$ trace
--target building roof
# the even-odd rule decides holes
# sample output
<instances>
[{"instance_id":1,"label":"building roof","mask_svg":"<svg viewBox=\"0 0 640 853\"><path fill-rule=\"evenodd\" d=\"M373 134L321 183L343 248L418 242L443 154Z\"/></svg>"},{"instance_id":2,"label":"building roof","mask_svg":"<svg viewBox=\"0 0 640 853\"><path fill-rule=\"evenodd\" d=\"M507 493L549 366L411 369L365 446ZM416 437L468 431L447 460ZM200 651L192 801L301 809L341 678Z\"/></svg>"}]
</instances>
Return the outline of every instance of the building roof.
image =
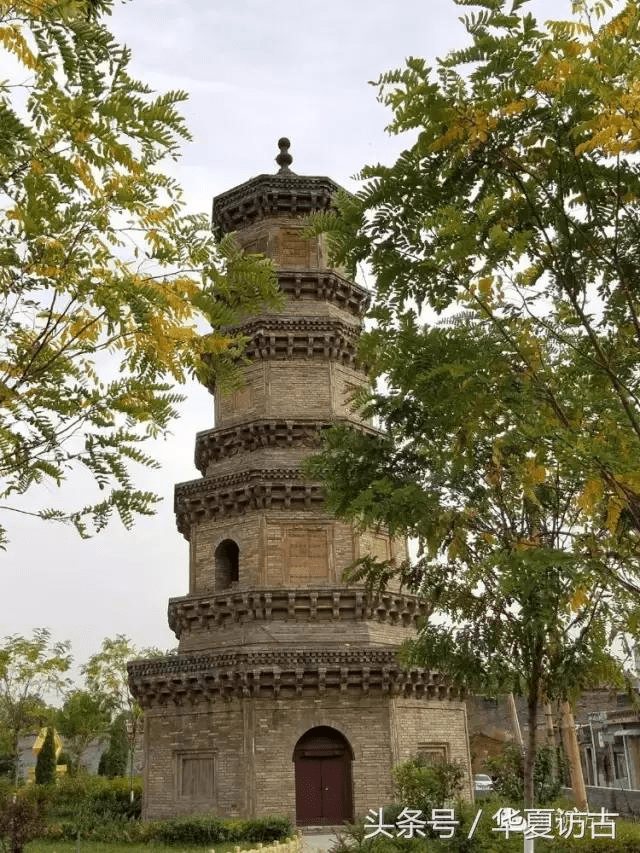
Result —
<instances>
[{"instance_id":1,"label":"building roof","mask_svg":"<svg viewBox=\"0 0 640 853\"><path fill-rule=\"evenodd\" d=\"M264 218L280 215L307 215L314 211L330 209L334 194L343 189L327 176L301 176L291 171L289 167L293 158L288 152L290 142L285 136L278 141L280 152L275 159L281 168L274 174L261 174L215 197L213 201L212 216L213 229L218 238L227 233L238 230Z\"/></svg>"}]
</instances>

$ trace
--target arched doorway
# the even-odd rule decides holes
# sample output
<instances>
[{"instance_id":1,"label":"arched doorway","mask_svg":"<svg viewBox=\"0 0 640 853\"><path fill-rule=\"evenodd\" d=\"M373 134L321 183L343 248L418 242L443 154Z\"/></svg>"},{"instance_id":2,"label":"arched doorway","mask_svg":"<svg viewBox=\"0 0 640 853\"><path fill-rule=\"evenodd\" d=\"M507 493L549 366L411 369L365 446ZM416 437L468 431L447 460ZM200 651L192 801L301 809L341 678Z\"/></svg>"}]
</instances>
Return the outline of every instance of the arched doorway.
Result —
<instances>
[{"instance_id":1,"label":"arched doorway","mask_svg":"<svg viewBox=\"0 0 640 853\"><path fill-rule=\"evenodd\" d=\"M234 583L238 582L239 578L239 548L236 542L230 539L225 539L217 547L214 555L215 561L215 587L216 591L227 589Z\"/></svg>"},{"instance_id":2,"label":"arched doorway","mask_svg":"<svg viewBox=\"0 0 640 853\"><path fill-rule=\"evenodd\" d=\"M296 745L293 758L295 766L296 800L296 821L298 825L340 825L344 820L353 820L353 806L351 768L353 754L350 745L340 732L327 726L319 726L311 729L302 736Z\"/></svg>"}]
</instances>

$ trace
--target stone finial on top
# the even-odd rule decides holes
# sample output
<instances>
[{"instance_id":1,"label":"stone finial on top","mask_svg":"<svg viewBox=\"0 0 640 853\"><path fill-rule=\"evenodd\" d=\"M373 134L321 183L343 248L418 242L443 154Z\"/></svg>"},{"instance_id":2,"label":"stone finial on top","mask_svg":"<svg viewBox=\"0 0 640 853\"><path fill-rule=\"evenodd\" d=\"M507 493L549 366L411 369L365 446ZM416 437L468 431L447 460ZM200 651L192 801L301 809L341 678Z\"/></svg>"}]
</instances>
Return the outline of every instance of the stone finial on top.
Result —
<instances>
[{"instance_id":1,"label":"stone finial on top","mask_svg":"<svg viewBox=\"0 0 640 853\"><path fill-rule=\"evenodd\" d=\"M283 136L277 141L281 152L274 158L280 169L274 173L259 175L215 197L212 210L212 225L218 238L227 233L240 230L254 223L271 217L290 216L305 216L316 211L329 209L336 192L341 189L336 183L326 176L298 175L289 168L293 160L289 152L290 140Z\"/></svg>"},{"instance_id":2,"label":"stone finial on top","mask_svg":"<svg viewBox=\"0 0 640 853\"><path fill-rule=\"evenodd\" d=\"M278 145L280 152L275 159L275 160L280 167L279 173L286 173L290 171L289 167L291 164L293 159L291 154L289 154L288 150L291 144L289 138L283 137L278 140Z\"/></svg>"}]
</instances>

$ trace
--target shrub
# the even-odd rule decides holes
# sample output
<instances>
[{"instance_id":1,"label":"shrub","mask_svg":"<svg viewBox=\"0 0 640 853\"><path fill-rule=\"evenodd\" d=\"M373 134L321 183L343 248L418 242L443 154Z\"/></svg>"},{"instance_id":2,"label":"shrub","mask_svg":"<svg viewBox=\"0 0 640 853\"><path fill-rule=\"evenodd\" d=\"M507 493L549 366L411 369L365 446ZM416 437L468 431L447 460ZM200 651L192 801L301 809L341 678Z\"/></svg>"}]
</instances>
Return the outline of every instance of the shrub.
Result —
<instances>
[{"instance_id":1,"label":"shrub","mask_svg":"<svg viewBox=\"0 0 640 853\"><path fill-rule=\"evenodd\" d=\"M510 801L517 802L523 801L524 791L524 768L522 752L517 746L508 743L499 755L486 759L484 763L487 770L495 780L495 789L499 795ZM557 772L554 773L554 750L548 746L544 746L537 750L534 771L534 795L536 804L545 805L556 799L562 789L563 765L561 754L557 754Z\"/></svg>"},{"instance_id":2,"label":"shrub","mask_svg":"<svg viewBox=\"0 0 640 853\"><path fill-rule=\"evenodd\" d=\"M56 765L56 752L53 729L49 726L46 731L46 735L42 746L38 754L35 770L35 782L39 785L50 785L55 784L57 776Z\"/></svg>"},{"instance_id":3,"label":"shrub","mask_svg":"<svg viewBox=\"0 0 640 853\"><path fill-rule=\"evenodd\" d=\"M134 801L130 802L129 779L124 778L110 779L80 775L75 777L64 777L51 793L50 823L47 829L47 836L54 839L71 840L82 837L102 841L131 841L138 832L136 824L141 814L141 779L134 778Z\"/></svg>"},{"instance_id":4,"label":"shrub","mask_svg":"<svg viewBox=\"0 0 640 853\"><path fill-rule=\"evenodd\" d=\"M448 802L452 801L461 792L465 773L461 765L453 763L441 762L431 763L422 756L415 756L395 766L393 772L397 800L404 807L421 810L425 814L430 814L432 809L441 808Z\"/></svg>"},{"instance_id":5,"label":"shrub","mask_svg":"<svg viewBox=\"0 0 640 853\"><path fill-rule=\"evenodd\" d=\"M3 785L0 789L0 838L4 841L11 853L22 853L24 847L29 841L42 835L44 831L45 824L46 794L42 788L34 786L16 791L10 785Z\"/></svg>"},{"instance_id":6,"label":"shrub","mask_svg":"<svg viewBox=\"0 0 640 853\"><path fill-rule=\"evenodd\" d=\"M405 807L403 803L395 803L387 805L383 809L383 822L386 824L395 824L400 814Z\"/></svg>"},{"instance_id":7,"label":"shrub","mask_svg":"<svg viewBox=\"0 0 640 853\"><path fill-rule=\"evenodd\" d=\"M618 821L616 827L616 839L606 838L600 838L592 839L588 838L580 839L573 838L558 840L553 849L559 853L637 853L640 849L640 824L625 821Z\"/></svg>"},{"instance_id":8,"label":"shrub","mask_svg":"<svg viewBox=\"0 0 640 853\"><path fill-rule=\"evenodd\" d=\"M518 832L511 833L508 838L501 832L494 831L495 823L492 818L498 808L506 806L505 801L492 798L474 806L468 803L458 803L456 807L456 818L460 821L453 839L429 840L427 849L432 853L520 853L523 849L523 835ZM554 828L552 839L535 838L535 853L640 853L640 825L618 820L616 824L616 838L582 839L575 838L561 839ZM471 840L467 837L474 818L479 808L483 809L483 815ZM566 811L570 804L554 802L550 807L561 807ZM419 852L424 853L424 846Z\"/></svg>"},{"instance_id":9,"label":"shrub","mask_svg":"<svg viewBox=\"0 0 640 853\"><path fill-rule=\"evenodd\" d=\"M45 836L49 840L73 842L80 838L94 842L99 842L109 844L116 844L140 842L146 840L143 832L144 826L140 821L103 821L92 825L82 824L72 820L51 823L46 827Z\"/></svg>"},{"instance_id":10,"label":"shrub","mask_svg":"<svg viewBox=\"0 0 640 853\"><path fill-rule=\"evenodd\" d=\"M199 815L172 819L144 824L141 829L141 840L149 841L154 840L167 844L202 845L226 842L271 842L287 838L292 832L291 822L288 818L280 816L241 820L226 820L206 815Z\"/></svg>"},{"instance_id":11,"label":"shrub","mask_svg":"<svg viewBox=\"0 0 640 853\"><path fill-rule=\"evenodd\" d=\"M283 840L290 836L293 830L290 820L283 816L275 815L269 817L250 819L244 821L244 826L242 838L238 840L250 842L269 842Z\"/></svg>"},{"instance_id":12,"label":"shrub","mask_svg":"<svg viewBox=\"0 0 640 853\"><path fill-rule=\"evenodd\" d=\"M544 805L554 801L558 798L564 785L565 765L564 754L561 750L548 746L543 746L537 750L534 771L534 791L537 803Z\"/></svg>"},{"instance_id":13,"label":"shrub","mask_svg":"<svg viewBox=\"0 0 640 853\"><path fill-rule=\"evenodd\" d=\"M353 823L346 823L341 829L336 832L336 839L329 853L405 853L416 848L421 843L417 840L410 840L396 837L392 838L379 835L367 838L367 829L363 819ZM383 812L385 823L394 823L397 815L403 808L393 804L386 807Z\"/></svg>"},{"instance_id":14,"label":"shrub","mask_svg":"<svg viewBox=\"0 0 640 853\"><path fill-rule=\"evenodd\" d=\"M234 840L229 838L223 821L213 817L196 816L154 822L145 826L145 840L157 840L167 844L202 844Z\"/></svg>"}]
</instances>

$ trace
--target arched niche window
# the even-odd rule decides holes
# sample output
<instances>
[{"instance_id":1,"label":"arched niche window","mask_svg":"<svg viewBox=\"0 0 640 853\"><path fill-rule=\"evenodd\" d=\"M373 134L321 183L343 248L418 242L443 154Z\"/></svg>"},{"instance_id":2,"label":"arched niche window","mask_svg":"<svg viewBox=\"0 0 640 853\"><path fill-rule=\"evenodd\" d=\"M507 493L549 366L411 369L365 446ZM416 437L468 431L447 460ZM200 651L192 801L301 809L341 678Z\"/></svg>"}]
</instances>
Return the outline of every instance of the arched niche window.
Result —
<instances>
[{"instance_id":1,"label":"arched niche window","mask_svg":"<svg viewBox=\"0 0 640 853\"><path fill-rule=\"evenodd\" d=\"M230 539L224 539L217 547L215 553L215 585L216 591L227 589L234 583L238 582L239 578L239 547L236 542Z\"/></svg>"}]
</instances>

